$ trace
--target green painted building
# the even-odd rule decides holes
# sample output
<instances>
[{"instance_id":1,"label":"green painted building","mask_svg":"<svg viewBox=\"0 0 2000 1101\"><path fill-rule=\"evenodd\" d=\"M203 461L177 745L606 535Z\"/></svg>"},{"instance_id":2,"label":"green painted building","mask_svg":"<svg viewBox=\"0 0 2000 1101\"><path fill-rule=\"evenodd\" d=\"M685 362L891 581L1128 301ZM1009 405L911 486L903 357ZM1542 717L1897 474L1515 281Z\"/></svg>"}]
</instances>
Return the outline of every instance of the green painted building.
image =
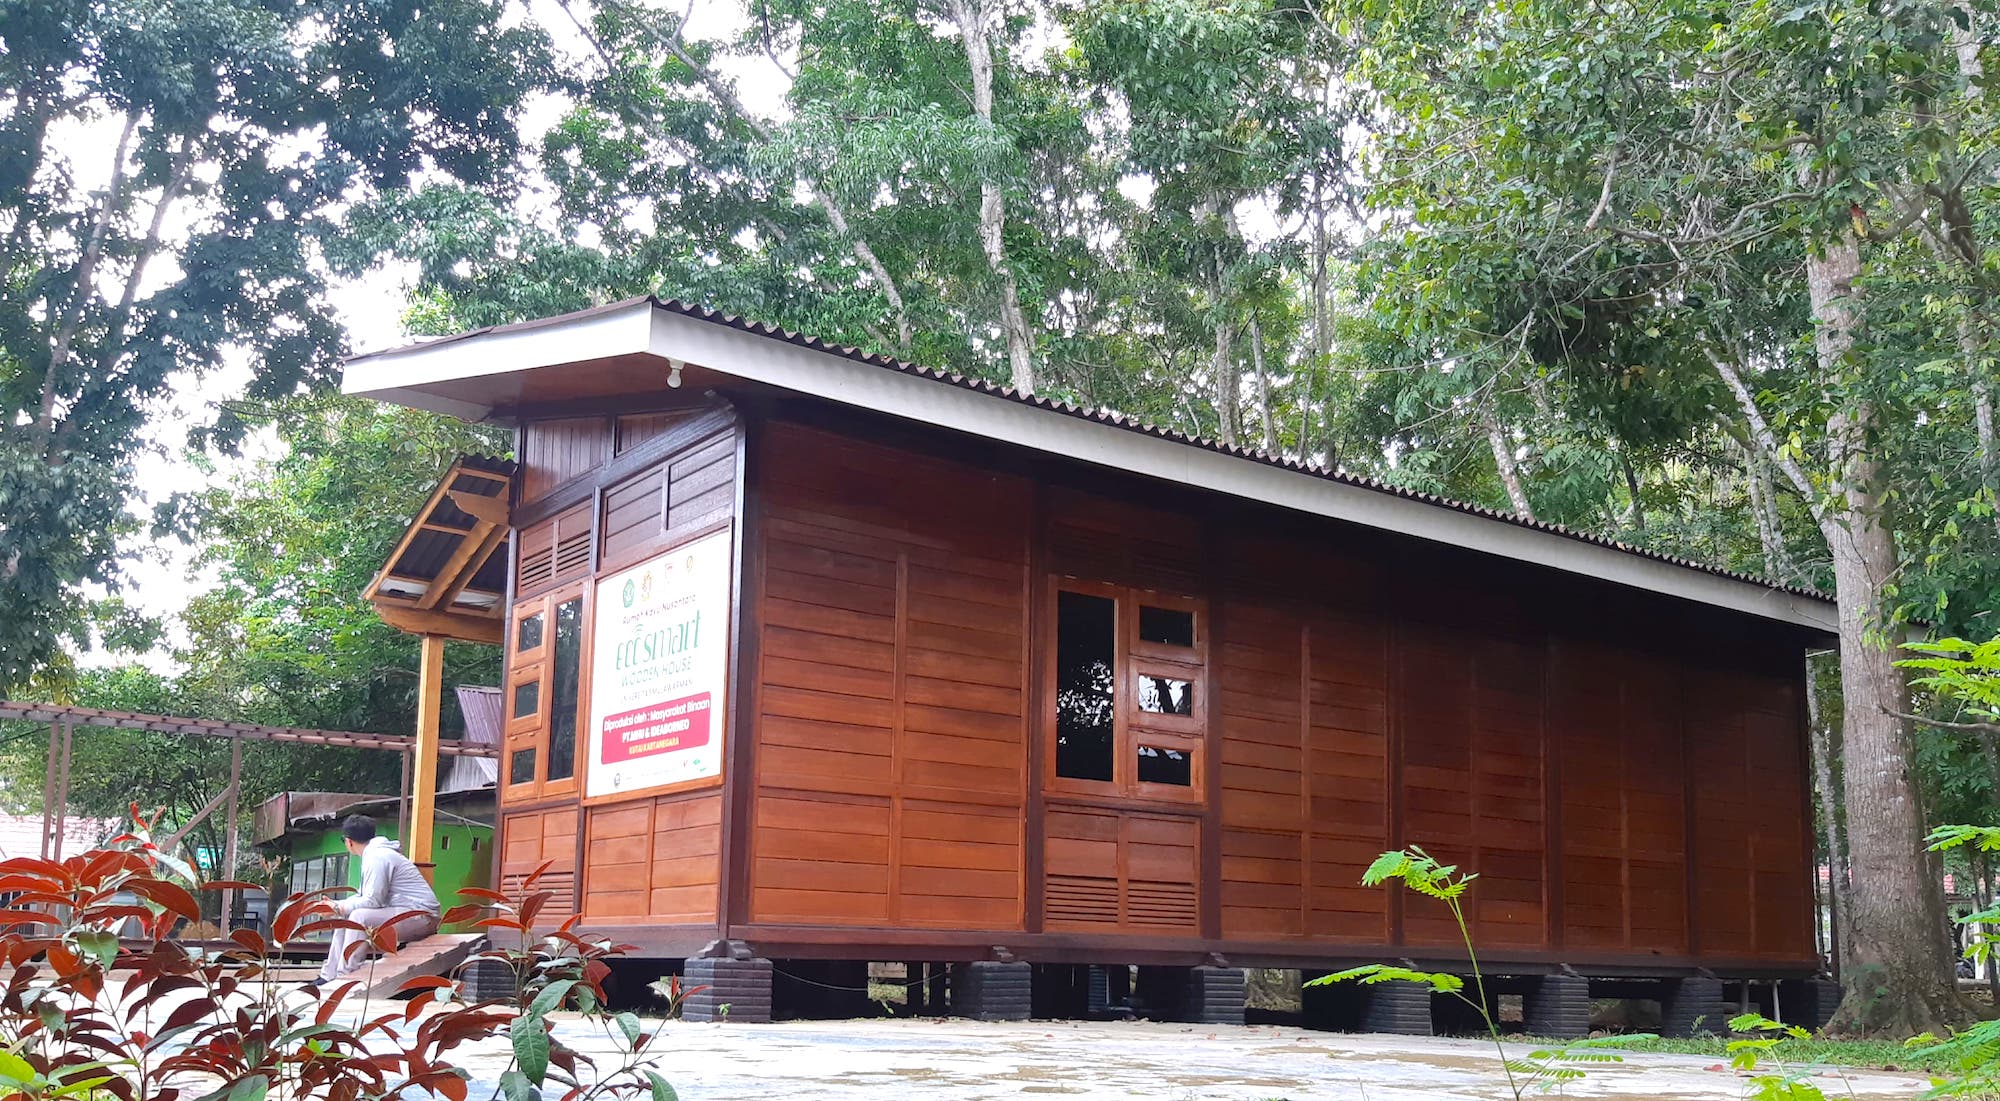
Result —
<instances>
[{"instance_id":1,"label":"green painted building","mask_svg":"<svg viewBox=\"0 0 2000 1101\"><path fill-rule=\"evenodd\" d=\"M359 888L359 861L349 855L340 832L340 823L351 814L366 814L376 820L378 833L409 847L403 834L402 802L398 797L334 792L285 792L257 808L255 845L264 856L281 858L284 895L342 885ZM447 910L461 902L459 891L465 887L492 887L493 790L487 788L439 794L434 821L432 883L442 906Z\"/></svg>"}]
</instances>

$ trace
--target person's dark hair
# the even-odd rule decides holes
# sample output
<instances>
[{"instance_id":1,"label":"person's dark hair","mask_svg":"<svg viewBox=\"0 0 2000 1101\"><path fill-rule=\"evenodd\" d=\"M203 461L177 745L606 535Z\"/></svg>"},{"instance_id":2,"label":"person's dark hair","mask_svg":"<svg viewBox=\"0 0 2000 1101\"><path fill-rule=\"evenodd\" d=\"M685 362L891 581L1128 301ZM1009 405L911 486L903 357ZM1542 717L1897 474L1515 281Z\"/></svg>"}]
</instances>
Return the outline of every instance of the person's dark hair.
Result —
<instances>
[{"instance_id":1,"label":"person's dark hair","mask_svg":"<svg viewBox=\"0 0 2000 1101\"><path fill-rule=\"evenodd\" d=\"M371 817L357 814L349 817L342 822L341 831L345 839L358 843L365 844L373 839L377 833L376 823Z\"/></svg>"}]
</instances>

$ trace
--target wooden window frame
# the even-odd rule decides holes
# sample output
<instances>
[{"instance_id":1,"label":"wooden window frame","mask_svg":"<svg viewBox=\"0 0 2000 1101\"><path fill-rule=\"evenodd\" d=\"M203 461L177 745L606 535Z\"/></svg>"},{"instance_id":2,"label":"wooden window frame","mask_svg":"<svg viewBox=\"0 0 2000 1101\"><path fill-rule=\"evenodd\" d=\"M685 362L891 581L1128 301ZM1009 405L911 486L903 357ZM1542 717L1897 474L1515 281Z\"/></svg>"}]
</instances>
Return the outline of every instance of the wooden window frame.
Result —
<instances>
[{"instance_id":1,"label":"wooden window frame","mask_svg":"<svg viewBox=\"0 0 2000 1101\"><path fill-rule=\"evenodd\" d=\"M499 787L503 804L519 804L576 797L581 788L586 755L590 663L591 579L586 576L517 603L511 613L503 706L505 718L502 757L499 770ZM574 600L579 603L578 676L575 763L570 776L555 780L548 779L554 698L554 669L558 606ZM517 718L512 711L517 686L531 682L539 684L536 714ZM540 645L525 650L515 649L521 622L537 615L544 617ZM513 754L520 750L534 750L535 764L533 779L520 783L511 782Z\"/></svg>"},{"instance_id":2,"label":"wooden window frame","mask_svg":"<svg viewBox=\"0 0 2000 1101\"><path fill-rule=\"evenodd\" d=\"M1113 768L1110 782L1061 776L1058 772L1056 745L1058 720L1052 694L1040 719L1045 746L1043 783L1046 793L1152 807L1199 808L1206 805L1207 754L1215 751L1207 732L1208 693L1213 690L1209 659L1207 610L1204 600L1136 587L1089 581L1058 575L1047 585L1043 655L1045 684L1057 684L1058 604L1063 591L1106 598L1114 602ZM1188 717L1143 711L1138 704L1138 676L1145 671L1185 680L1194 686L1193 714ZM1194 644L1191 648L1144 641L1139 636L1140 605L1189 612L1194 616ZM1190 753L1191 782L1187 786L1138 780L1138 751L1141 743Z\"/></svg>"}]
</instances>

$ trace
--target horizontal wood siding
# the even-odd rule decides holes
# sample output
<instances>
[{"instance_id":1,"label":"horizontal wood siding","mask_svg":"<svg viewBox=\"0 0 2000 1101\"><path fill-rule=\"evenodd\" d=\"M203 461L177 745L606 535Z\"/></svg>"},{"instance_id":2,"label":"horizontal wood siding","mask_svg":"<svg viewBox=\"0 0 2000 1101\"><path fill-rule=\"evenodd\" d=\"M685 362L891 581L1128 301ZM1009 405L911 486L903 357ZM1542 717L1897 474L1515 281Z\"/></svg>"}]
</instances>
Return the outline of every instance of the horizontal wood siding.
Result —
<instances>
[{"instance_id":1,"label":"horizontal wood siding","mask_svg":"<svg viewBox=\"0 0 2000 1101\"><path fill-rule=\"evenodd\" d=\"M1489 950L1531 953L1559 950L1576 959L1698 958L1796 963L1811 960L1809 808L1804 805L1796 690L1781 671L1721 674L1701 663L1738 658L1741 668L1770 670L1784 652L1751 642L1718 657L1674 624L1647 650L1616 640L1603 627L1629 613L1615 596L1604 609L1577 604L1575 593L1496 583L1497 569L1454 577L1376 558L1238 531L1227 538L1217 677L1222 698L1221 933L1230 942L1402 946L1450 951L1460 938L1445 910L1405 895L1399 929L1390 927L1387 889L1360 887L1360 874L1379 851L1413 844L1479 875L1468 904L1478 943ZM1696 862L1697 899L1688 898L1690 852ZM1401 756L1390 761L1392 725Z\"/></svg>"},{"instance_id":2,"label":"horizontal wood siding","mask_svg":"<svg viewBox=\"0 0 2000 1101\"><path fill-rule=\"evenodd\" d=\"M583 912L589 920L609 924L648 923L703 923L716 921L720 878L721 794L712 790L589 808Z\"/></svg>"},{"instance_id":3,"label":"horizontal wood siding","mask_svg":"<svg viewBox=\"0 0 2000 1101\"><path fill-rule=\"evenodd\" d=\"M1027 491L1022 483L948 463L925 461L798 426L776 425L760 440L760 639L750 904L753 921L1001 930L1021 928L1026 739Z\"/></svg>"},{"instance_id":4,"label":"horizontal wood siding","mask_svg":"<svg viewBox=\"0 0 2000 1101\"><path fill-rule=\"evenodd\" d=\"M1699 874L1696 881L1697 936L1702 956L1731 958L1810 954L1811 949L1809 865L1800 855L1811 851L1809 808L1805 804L1794 684L1774 677L1761 678L1739 672L1703 669L1691 674L1687 716Z\"/></svg>"},{"instance_id":5,"label":"horizontal wood siding","mask_svg":"<svg viewBox=\"0 0 2000 1101\"><path fill-rule=\"evenodd\" d=\"M511 894L520 892L529 876L542 869L538 887L555 893L540 917L540 924L553 927L577 912L577 836L580 808L568 806L504 813L501 818L501 890Z\"/></svg>"},{"instance_id":6,"label":"horizontal wood siding","mask_svg":"<svg viewBox=\"0 0 2000 1101\"><path fill-rule=\"evenodd\" d=\"M732 431L722 431L680 449L658 463L606 488L602 497L600 572L621 569L639 562L703 530L727 522L732 516L735 494L735 437Z\"/></svg>"}]
</instances>

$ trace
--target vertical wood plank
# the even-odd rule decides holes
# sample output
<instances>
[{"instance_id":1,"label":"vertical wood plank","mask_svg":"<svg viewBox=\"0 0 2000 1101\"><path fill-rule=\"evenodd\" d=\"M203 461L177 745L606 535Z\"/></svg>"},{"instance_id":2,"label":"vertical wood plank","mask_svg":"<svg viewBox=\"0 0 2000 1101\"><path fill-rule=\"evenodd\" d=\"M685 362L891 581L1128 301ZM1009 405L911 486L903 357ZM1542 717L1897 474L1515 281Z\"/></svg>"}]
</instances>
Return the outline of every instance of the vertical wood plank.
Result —
<instances>
[{"instance_id":1,"label":"vertical wood plank","mask_svg":"<svg viewBox=\"0 0 2000 1101\"><path fill-rule=\"evenodd\" d=\"M728 677L733 716L726 738L720 855L722 883L717 914L718 929L723 937L750 919L751 810L756 772L755 743L762 667L760 649L762 617L761 597L764 566L762 463L760 452L767 434L765 420L746 411L735 431L736 464L733 615L734 644L731 648Z\"/></svg>"}]
</instances>

